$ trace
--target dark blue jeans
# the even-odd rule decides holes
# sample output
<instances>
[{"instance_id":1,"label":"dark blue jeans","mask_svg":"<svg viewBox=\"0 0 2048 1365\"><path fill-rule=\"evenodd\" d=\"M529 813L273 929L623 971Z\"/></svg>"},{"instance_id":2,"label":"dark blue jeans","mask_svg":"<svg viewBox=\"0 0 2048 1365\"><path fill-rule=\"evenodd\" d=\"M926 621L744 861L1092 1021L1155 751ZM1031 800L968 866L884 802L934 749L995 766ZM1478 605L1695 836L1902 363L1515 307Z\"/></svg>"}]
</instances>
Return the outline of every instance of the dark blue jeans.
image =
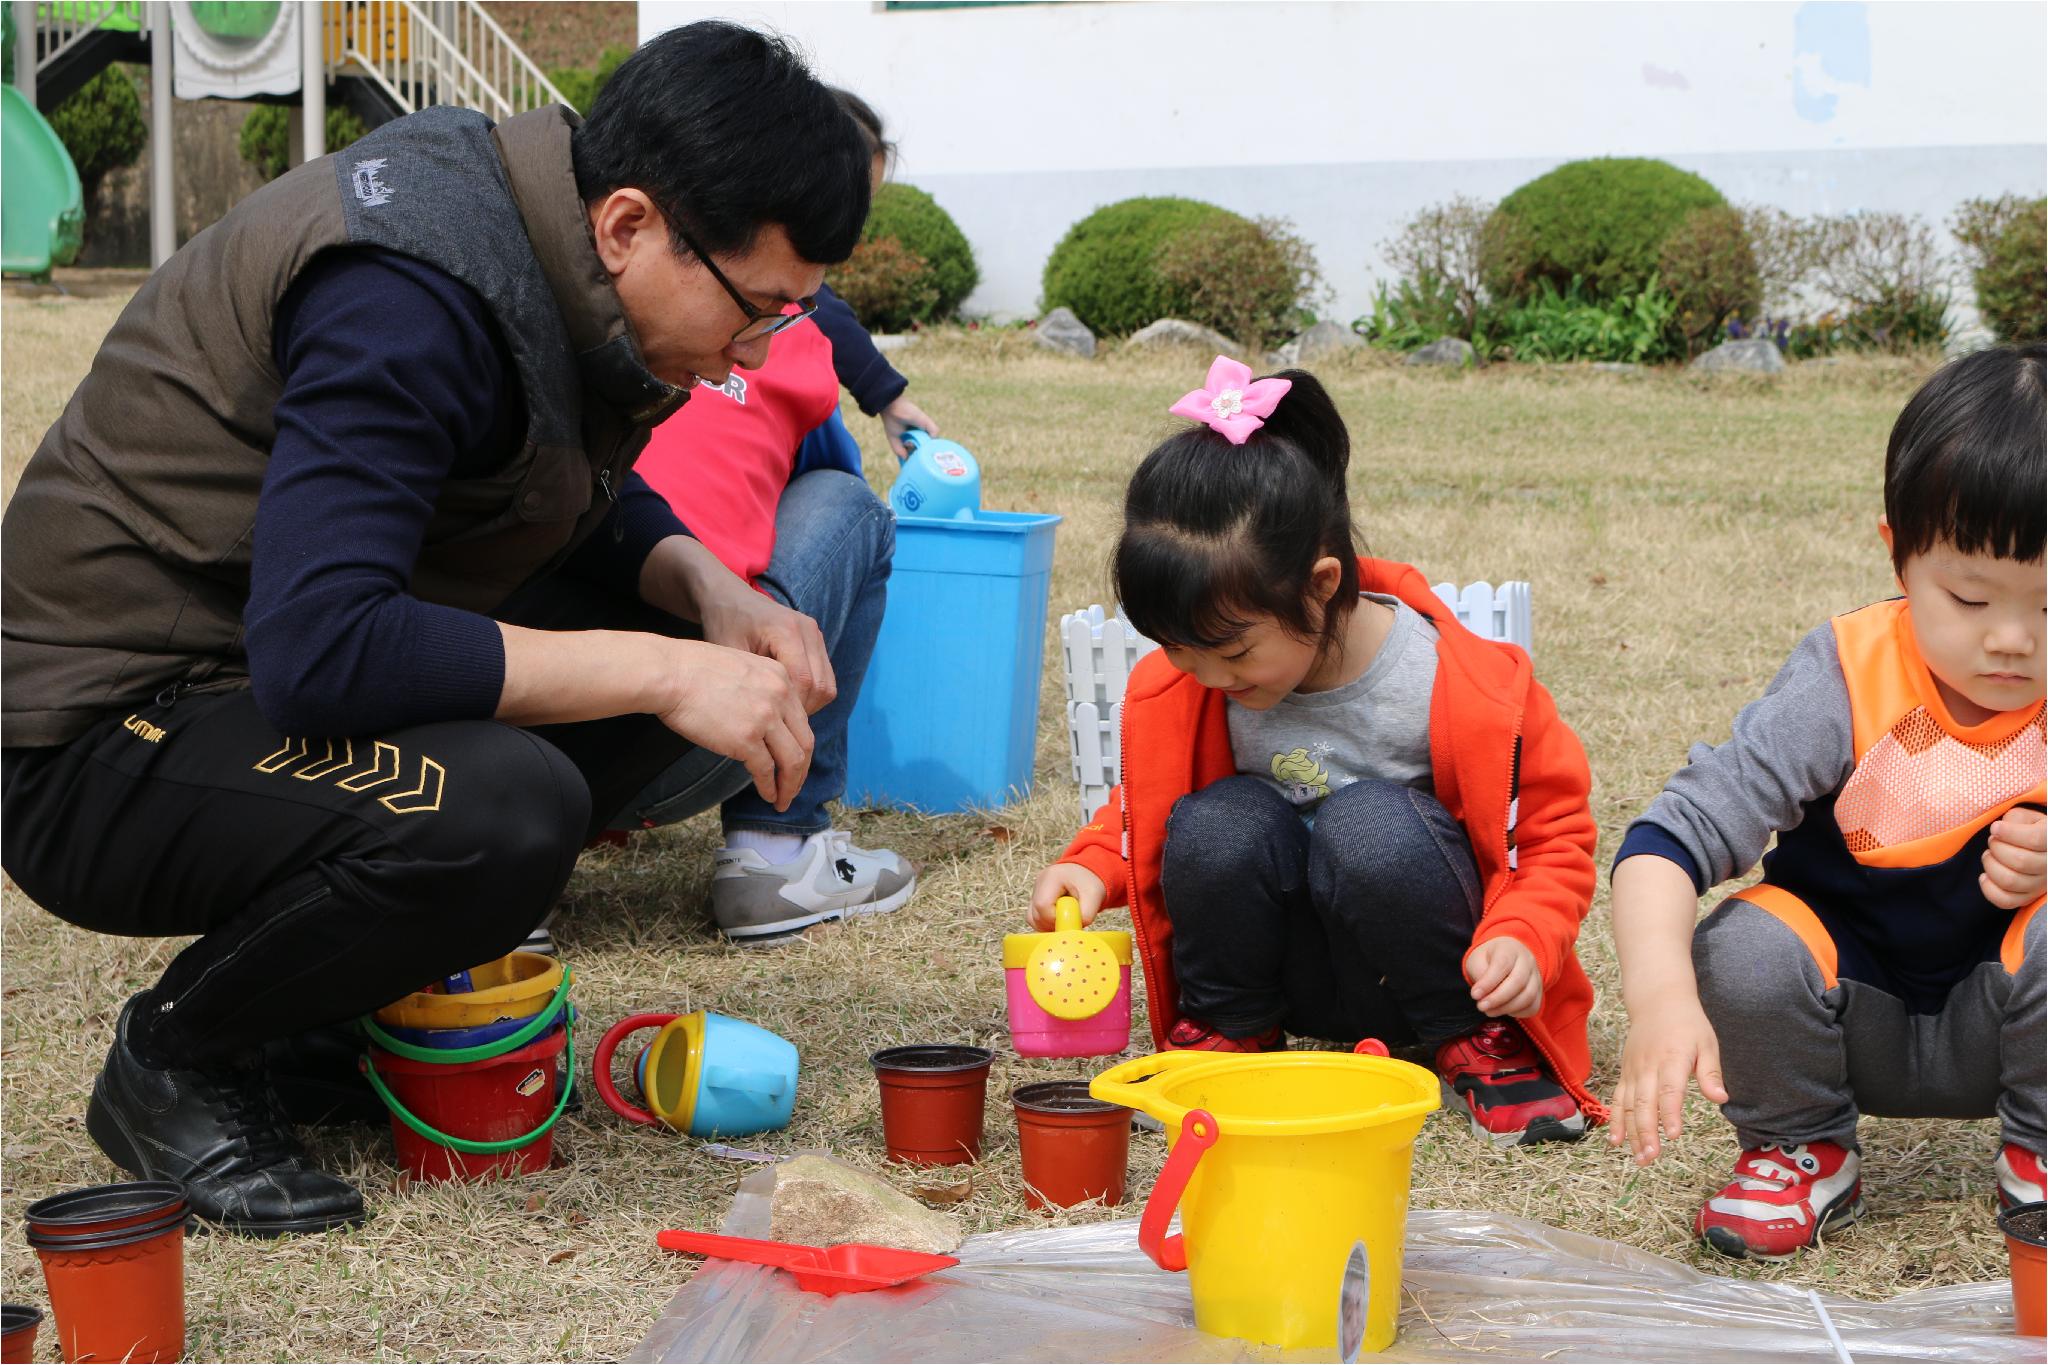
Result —
<instances>
[{"instance_id":1,"label":"dark blue jeans","mask_svg":"<svg viewBox=\"0 0 2048 1365\"><path fill-rule=\"evenodd\" d=\"M1268 783L1238 774L1190 794L1175 804L1168 821L1162 880L1183 1014L1233 1037L1248 1037L1281 1025L1290 1033L1348 1042L1371 1036L1384 1042L1433 1044L1472 1032L1484 1024L1461 968L1481 911L1480 883L1466 833L1433 796L1403 785L1370 779L1353 783L1325 798L1310 824Z\"/></svg>"},{"instance_id":2,"label":"dark blue jeans","mask_svg":"<svg viewBox=\"0 0 2048 1365\"><path fill-rule=\"evenodd\" d=\"M728 759L707 767L700 750L653 781L613 824L627 828L669 824L709 809L734 789L734 773L744 788L722 804L725 827L810 835L831 827L825 805L843 795L847 779L847 728L880 628L893 556L895 527L893 515L860 478L839 470L820 470L792 479L777 506L775 549L758 585L772 597L817 621L839 689L833 702L810 718L815 746L807 779L787 811L778 812L746 782L744 768Z\"/></svg>"}]
</instances>

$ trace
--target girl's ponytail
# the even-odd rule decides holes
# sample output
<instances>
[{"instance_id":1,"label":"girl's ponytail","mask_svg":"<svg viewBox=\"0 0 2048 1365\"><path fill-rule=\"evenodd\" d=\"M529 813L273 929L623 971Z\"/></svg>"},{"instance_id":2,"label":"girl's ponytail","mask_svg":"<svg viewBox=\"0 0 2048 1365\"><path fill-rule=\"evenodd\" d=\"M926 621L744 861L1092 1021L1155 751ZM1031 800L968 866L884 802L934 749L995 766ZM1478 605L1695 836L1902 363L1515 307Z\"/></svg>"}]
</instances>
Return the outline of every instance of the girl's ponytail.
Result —
<instances>
[{"instance_id":1,"label":"girl's ponytail","mask_svg":"<svg viewBox=\"0 0 2048 1365\"><path fill-rule=\"evenodd\" d=\"M1346 486L1349 454L1349 434L1333 401L1318 380L1306 370L1284 370L1271 377L1290 381L1291 389L1247 444L1257 445L1262 438L1294 448L1315 465L1341 497Z\"/></svg>"}]
</instances>

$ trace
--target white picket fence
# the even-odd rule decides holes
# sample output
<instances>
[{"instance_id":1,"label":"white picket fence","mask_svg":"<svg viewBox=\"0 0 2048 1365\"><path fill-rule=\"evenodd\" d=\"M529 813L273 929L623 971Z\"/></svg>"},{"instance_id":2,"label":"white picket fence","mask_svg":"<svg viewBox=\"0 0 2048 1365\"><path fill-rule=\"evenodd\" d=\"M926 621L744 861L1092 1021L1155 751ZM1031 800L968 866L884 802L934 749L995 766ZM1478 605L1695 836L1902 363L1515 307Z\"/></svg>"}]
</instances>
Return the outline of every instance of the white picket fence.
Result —
<instances>
[{"instance_id":1,"label":"white picket fence","mask_svg":"<svg viewBox=\"0 0 2048 1365\"><path fill-rule=\"evenodd\" d=\"M1061 616L1060 630L1073 777L1078 787L1082 821L1090 819L1120 779L1120 713L1128 678L1140 658L1157 647L1117 615L1108 614L1100 604ZM1511 581L1497 586L1480 581L1461 588L1449 583L1436 584L1433 589L1465 627L1485 638L1511 642L1532 653L1531 588L1527 582Z\"/></svg>"},{"instance_id":2,"label":"white picket fence","mask_svg":"<svg viewBox=\"0 0 2048 1365\"><path fill-rule=\"evenodd\" d=\"M1107 615L1101 605L1091 605L1083 611L1062 615L1060 625L1073 775L1079 788L1083 822L1090 818L1119 779L1121 754L1119 745L1121 704L1130 673L1140 658L1158 647L1118 616Z\"/></svg>"}]
</instances>

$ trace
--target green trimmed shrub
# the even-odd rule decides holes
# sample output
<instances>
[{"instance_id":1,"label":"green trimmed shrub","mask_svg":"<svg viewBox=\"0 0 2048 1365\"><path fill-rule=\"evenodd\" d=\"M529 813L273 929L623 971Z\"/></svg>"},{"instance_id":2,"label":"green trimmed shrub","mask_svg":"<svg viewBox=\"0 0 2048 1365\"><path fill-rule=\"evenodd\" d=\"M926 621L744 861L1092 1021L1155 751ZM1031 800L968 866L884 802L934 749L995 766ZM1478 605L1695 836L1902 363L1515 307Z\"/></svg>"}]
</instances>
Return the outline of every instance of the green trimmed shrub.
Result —
<instances>
[{"instance_id":1,"label":"green trimmed shrub","mask_svg":"<svg viewBox=\"0 0 2048 1365\"><path fill-rule=\"evenodd\" d=\"M1674 324L1691 350L1717 344L1724 323L1731 317L1749 317L1760 310L1762 292L1758 264L1742 212L1724 205L1693 210L1667 238L1660 251L1658 276L1678 307Z\"/></svg>"},{"instance_id":2,"label":"green trimmed shrub","mask_svg":"<svg viewBox=\"0 0 2048 1365\"><path fill-rule=\"evenodd\" d=\"M107 173L136 163L147 143L148 128L134 83L123 67L115 63L99 72L53 110L49 121L74 162L81 184L86 219L91 221L102 182Z\"/></svg>"},{"instance_id":3,"label":"green trimmed shrub","mask_svg":"<svg viewBox=\"0 0 2048 1365\"><path fill-rule=\"evenodd\" d=\"M238 138L238 151L241 158L267 180L274 179L290 168L292 155L289 109L279 105L258 105L246 116ZM369 130L361 118L345 106L333 105L327 109L325 119L325 146L328 153L340 151L367 134Z\"/></svg>"},{"instance_id":4,"label":"green trimmed shrub","mask_svg":"<svg viewBox=\"0 0 2048 1365\"><path fill-rule=\"evenodd\" d=\"M2003 342L2039 341L2048 329L2048 295L2044 295L2044 277L2048 277L2048 199L2006 195L1994 200L1976 199L1961 204L1951 227L1970 257L1979 310L1990 330Z\"/></svg>"},{"instance_id":5,"label":"green trimmed shrub","mask_svg":"<svg viewBox=\"0 0 2048 1365\"><path fill-rule=\"evenodd\" d=\"M1043 274L1041 309L1047 311L1065 305L1097 335L1125 335L1166 316L1187 317L1193 300L1160 276L1156 263L1161 249L1178 235L1221 221L1246 221L1225 209L1198 201L1170 196L1127 199L1098 209L1071 227L1050 255Z\"/></svg>"},{"instance_id":6,"label":"green trimmed shrub","mask_svg":"<svg viewBox=\"0 0 2048 1365\"><path fill-rule=\"evenodd\" d=\"M1158 250L1155 266L1162 281L1189 301L1180 318L1211 327L1255 353L1301 329L1308 302L1321 292L1321 276L1311 248L1282 220L1249 221L1233 215L1204 222L1167 240Z\"/></svg>"},{"instance_id":7,"label":"green trimmed shrub","mask_svg":"<svg viewBox=\"0 0 2048 1365\"><path fill-rule=\"evenodd\" d=\"M858 242L849 260L833 268L830 284L868 329L887 332L907 330L932 316L940 296L934 275L927 262L892 236Z\"/></svg>"},{"instance_id":8,"label":"green trimmed shrub","mask_svg":"<svg viewBox=\"0 0 2048 1365\"><path fill-rule=\"evenodd\" d=\"M1657 271L1663 244L1694 210L1723 206L1723 195L1702 178L1655 159L1605 158L1570 162L1520 187L1499 203L1486 241L1485 280L1492 297L1505 302L1534 298L1540 282L1548 280L1562 298L1577 279L1587 298L1595 302L1640 292Z\"/></svg>"},{"instance_id":9,"label":"green trimmed shrub","mask_svg":"<svg viewBox=\"0 0 2048 1365\"><path fill-rule=\"evenodd\" d=\"M905 323L941 321L953 317L980 280L971 245L947 212L927 193L911 185L887 183L875 195L863 233L863 242L894 240L926 266L931 287L931 303L920 313L905 319Z\"/></svg>"}]
</instances>

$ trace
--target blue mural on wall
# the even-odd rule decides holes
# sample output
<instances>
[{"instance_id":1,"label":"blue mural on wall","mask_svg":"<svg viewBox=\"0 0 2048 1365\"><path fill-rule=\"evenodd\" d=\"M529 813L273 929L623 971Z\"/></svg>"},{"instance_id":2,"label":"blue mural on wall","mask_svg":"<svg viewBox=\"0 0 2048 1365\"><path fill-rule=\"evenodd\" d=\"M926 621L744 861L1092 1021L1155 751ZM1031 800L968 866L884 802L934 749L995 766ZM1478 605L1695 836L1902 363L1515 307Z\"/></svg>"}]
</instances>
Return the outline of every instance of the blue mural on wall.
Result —
<instances>
[{"instance_id":1,"label":"blue mural on wall","mask_svg":"<svg viewBox=\"0 0 2048 1365\"><path fill-rule=\"evenodd\" d=\"M1813 0L1794 11L1793 105L1798 116L1809 123L1824 124L1834 120L1840 97L1827 86L1871 86L1871 46L1866 4L1831 0Z\"/></svg>"}]
</instances>

